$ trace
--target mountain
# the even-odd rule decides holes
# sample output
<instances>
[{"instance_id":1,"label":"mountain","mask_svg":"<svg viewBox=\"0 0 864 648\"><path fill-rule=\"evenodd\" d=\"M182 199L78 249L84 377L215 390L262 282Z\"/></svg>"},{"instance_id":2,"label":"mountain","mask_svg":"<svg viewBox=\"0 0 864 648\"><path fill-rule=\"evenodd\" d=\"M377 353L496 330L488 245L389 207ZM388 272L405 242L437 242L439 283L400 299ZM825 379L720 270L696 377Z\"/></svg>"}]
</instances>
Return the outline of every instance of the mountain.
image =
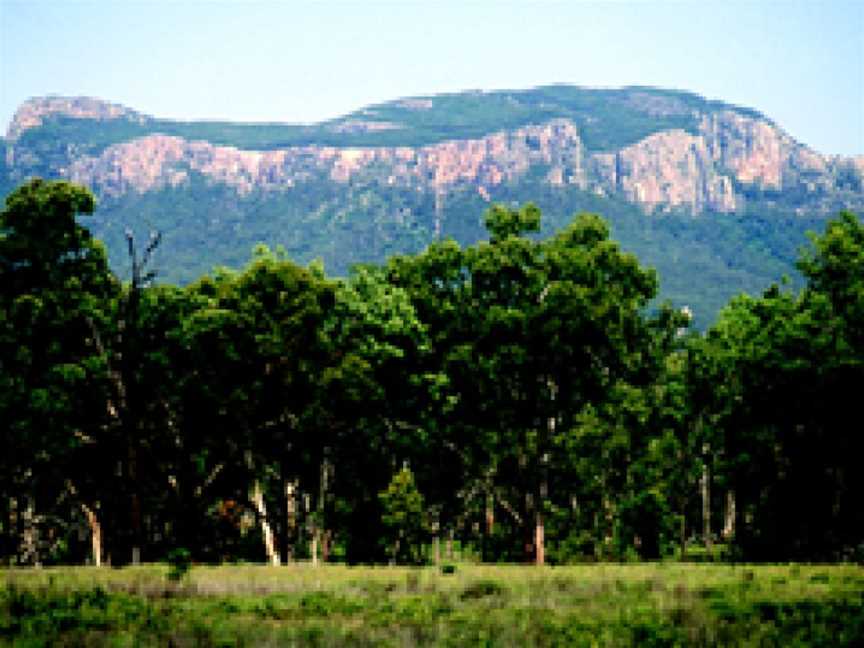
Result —
<instances>
[{"instance_id":1,"label":"mountain","mask_svg":"<svg viewBox=\"0 0 864 648\"><path fill-rule=\"evenodd\" d=\"M761 113L683 92L652 88L592 89L560 85L521 91L471 92L402 99L371 106L331 121L310 125L169 121L93 98L47 97L27 100L14 115L0 152L0 188L4 193L31 175L67 178L91 187L99 199L99 212L87 225L104 241L121 276L125 267L123 231L128 227L145 235L153 227L164 232L158 264L162 280L189 281L217 265L242 266L256 242L282 246L301 264L320 257L331 274L343 274L352 263L384 260L390 254L418 251L435 238L450 236L465 244L483 238L482 215L489 202L536 202L543 210L547 234L582 209L599 212L609 220L615 237L643 262L659 268L662 296L694 310L700 325L708 324L728 297L743 290L758 292L786 272L795 280L793 261L808 229L820 229L823 220L840 209L864 208L864 159L822 155L800 143Z\"/></svg>"}]
</instances>

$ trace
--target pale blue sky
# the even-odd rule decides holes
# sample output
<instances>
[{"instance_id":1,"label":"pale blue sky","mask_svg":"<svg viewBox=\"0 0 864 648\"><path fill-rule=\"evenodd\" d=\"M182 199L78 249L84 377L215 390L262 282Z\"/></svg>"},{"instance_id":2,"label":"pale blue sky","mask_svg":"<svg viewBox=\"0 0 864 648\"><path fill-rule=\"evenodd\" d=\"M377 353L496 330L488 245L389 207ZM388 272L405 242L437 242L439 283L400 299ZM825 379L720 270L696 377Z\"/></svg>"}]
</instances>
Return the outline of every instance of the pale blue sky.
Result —
<instances>
[{"instance_id":1,"label":"pale blue sky","mask_svg":"<svg viewBox=\"0 0 864 648\"><path fill-rule=\"evenodd\" d=\"M824 153L864 154L864 0L807 2L421 2L262 2L148 1L0 0L0 130L4 131L16 107L28 97L47 94L90 95L116 101L152 115L168 118L308 122L334 117L367 104L403 96L470 89L523 88L556 82L595 86L650 85L683 89L761 110L798 139Z\"/></svg>"}]
</instances>

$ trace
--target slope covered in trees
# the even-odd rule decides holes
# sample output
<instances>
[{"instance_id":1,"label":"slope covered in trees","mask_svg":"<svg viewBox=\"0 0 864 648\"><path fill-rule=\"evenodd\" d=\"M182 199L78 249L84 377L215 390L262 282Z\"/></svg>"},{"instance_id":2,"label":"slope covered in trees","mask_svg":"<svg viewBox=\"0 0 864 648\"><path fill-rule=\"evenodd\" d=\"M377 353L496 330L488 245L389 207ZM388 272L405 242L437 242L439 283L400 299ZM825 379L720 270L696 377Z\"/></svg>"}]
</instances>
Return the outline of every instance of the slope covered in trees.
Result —
<instances>
[{"instance_id":1,"label":"slope covered in trees","mask_svg":"<svg viewBox=\"0 0 864 648\"><path fill-rule=\"evenodd\" d=\"M759 293L785 273L799 289L804 282L793 264L808 229L822 229L830 214L864 209L864 158L821 155L758 112L685 92L646 87L607 89L557 85L528 89L418 96L367 106L331 121L307 125L171 121L94 98L48 96L22 103L0 144L0 196L32 177L70 180L90 188L100 202L100 217L87 225L105 245L113 272L127 278L125 229L162 231L165 235L157 253L161 281L186 286L218 265L241 269L257 242L286 249L292 260L303 265L320 258L331 276L346 277L354 263L382 263L395 254L417 254L434 241L452 238L465 248L487 237L481 214L494 203L515 207L530 200L544 211L544 237L566 226L575 212L602 213L620 246L660 272L659 298L692 310L695 328L706 330L724 304L738 292Z\"/></svg>"},{"instance_id":2,"label":"slope covered in trees","mask_svg":"<svg viewBox=\"0 0 864 648\"><path fill-rule=\"evenodd\" d=\"M65 182L33 180L11 193L0 216L0 415L4 449L0 479L0 554L7 563L162 560L172 549L187 548L196 560L424 561L453 542L488 561L556 562L684 555L698 546L722 543L727 556L751 560L861 560L864 517L856 499L864 489L856 463L864 447L854 424L856 399L864 382L864 228L851 212L835 217L798 263L807 284L798 292L780 284L759 295L732 299L708 333L689 333L686 312L649 306L657 294L658 274L618 247L602 217L585 213L543 240L539 208L494 206L483 215L488 240L466 247L447 239L381 264L358 266L346 279L330 279L319 264L299 267L282 252L260 247L243 271L219 270L184 287L151 284L155 237L143 246L126 234L134 280L124 285L108 269L104 249L75 218L95 208L89 191Z\"/></svg>"}]
</instances>

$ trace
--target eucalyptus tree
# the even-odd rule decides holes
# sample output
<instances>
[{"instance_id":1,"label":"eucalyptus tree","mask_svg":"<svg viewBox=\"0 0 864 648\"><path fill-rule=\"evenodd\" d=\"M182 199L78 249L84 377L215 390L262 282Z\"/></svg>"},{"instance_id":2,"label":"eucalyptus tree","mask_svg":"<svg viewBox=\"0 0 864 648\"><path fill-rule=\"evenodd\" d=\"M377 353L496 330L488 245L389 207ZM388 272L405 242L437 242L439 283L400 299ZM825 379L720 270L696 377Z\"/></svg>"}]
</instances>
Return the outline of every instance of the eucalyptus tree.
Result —
<instances>
[{"instance_id":1,"label":"eucalyptus tree","mask_svg":"<svg viewBox=\"0 0 864 648\"><path fill-rule=\"evenodd\" d=\"M820 365L805 379L812 384L815 380L818 389L808 426L812 435L804 452L813 473L803 478L815 482L811 501L820 502L827 514L822 521L829 531L813 537L813 552L822 556L864 559L864 511L860 505L860 493L864 492L864 475L856 461L864 452L864 438L856 421L860 418L858 403L864 381L864 224L859 216L845 210L827 223L823 235L812 235L812 246L802 254L798 267L808 282L802 298L802 326L814 333L806 336L814 348L810 354L819 358Z\"/></svg>"},{"instance_id":2,"label":"eucalyptus tree","mask_svg":"<svg viewBox=\"0 0 864 648\"><path fill-rule=\"evenodd\" d=\"M799 296L774 285L758 298L743 296L732 301L706 336L704 359L713 359L720 381L712 403L704 399L707 414L713 418L715 463L719 474L736 498L734 546L748 559L834 559L854 554L864 538L864 521L854 493L861 493L862 481L855 462L862 449L862 438L852 422L857 418L857 398L864 383L862 331L864 319L864 229L855 215L845 213L828 222L824 235L813 237L813 245L802 257L798 265L808 282Z\"/></svg>"},{"instance_id":3,"label":"eucalyptus tree","mask_svg":"<svg viewBox=\"0 0 864 648\"><path fill-rule=\"evenodd\" d=\"M325 372L324 381L329 407L321 415L331 428L326 438L330 469L331 495L339 510L328 509L329 518L342 536L349 561L367 560L384 556L381 500L378 496L404 466L409 465L422 477L436 472L438 467L427 453L435 429L430 426L430 403L442 377L426 360L432 349L427 327L420 319L406 289L389 281L383 268L359 266L337 287L335 307L326 328L332 360ZM421 491L430 481L419 483Z\"/></svg>"},{"instance_id":4,"label":"eucalyptus tree","mask_svg":"<svg viewBox=\"0 0 864 648\"><path fill-rule=\"evenodd\" d=\"M249 266L225 285L219 296L218 307L237 329L227 339L246 348L236 350L237 361L245 367L232 381L227 377L232 393L231 399L222 405L236 404L230 411L242 412L241 421L230 435L244 438L243 463L248 474L251 497L265 533L275 537L275 547L268 547L271 562L286 562L294 555L299 536L299 480L310 472L309 463L318 466L321 427L318 416L321 394L321 377L328 360L324 326L333 306L334 289L319 270L303 268L289 261L281 252L260 248Z\"/></svg>"},{"instance_id":5,"label":"eucalyptus tree","mask_svg":"<svg viewBox=\"0 0 864 648\"><path fill-rule=\"evenodd\" d=\"M599 216L583 214L554 236L541 243L543 282L530 326L533 385L540 388L532 400L537 406L532 418L537 426L534 483L544 507L535 513L535 556L541 552L543 510L566 509L578 516L580 488L594 484L600 499L595 499L596 514L610 521L621 515L615 502L642 489L640 484L634 483L630 464L647 450L654 399L651 390L659 379L677 329L684 323L679 313L663 308L655 318L643 314L658 288L655 272L641 268L634 256L623 252L610 238L608 228ZM600 456L574 470L573 458L583 459L580 439L598 433ZM635 516L644 516L654 501L631 501L629 505ZM643 542L650 544L657 529L642 529ZM556 493L549 492L547 473L557 481Z\"/></svg>"},{"instance_id":6,"label":"eucalyptus tree","mask_svg":"<svg viewBox=\"0 0 864 648\"><path fill-rule=\"evenodd\" d=\"M538 563L544 562L544 517L556 501L569 501L571 492L550 492L550 484L573 483L565 474L574 466L566 443L579 417L589 406L604 404L628 382L642 380L640 361L654 340L641 311L657 289L653 272L642 270L634 258L621 252L598 216L584 215L545 242L527 235L540 230L540 211L530 204L517 210L495 205L485 216L490 239L462 251L452 243L436 244L421 256L422 262L390 261L390 279L407 287L423 321L429 323L437 365L443 375L440 383L447 408L439 426L459 451L468 476L462 494L466 504L479 498L487 535L494 535L502 522L514 532L498 549L513 554L516 547ZM505 516L496 523L496 510Z\"/></svg>"},{"instance_id":7,"label":"eucalyptus tree","mask_svg":"<svg viewBox=\"0 0 864 648\"><path fill-rule=\"evenodd\" d=\"M172 286L153 286L141 295L138 329L140 348L139 380L147 407L142 409L142 429L148 431L138 459L148 478L142 491L148 502L151 555L164 556L169 550L179 547L191 549L196 560L213 559L227 539L216 536L209 512L223 499L237 500L237 483L242 480L238 468L244 440L241 433L251 411L246 390L251 378L248 360L254 348L243 322L220 302L221 294L230 282L230 275L217 274L215 278L205 278L184 289Z\"/></svg>"},{"instance_id":8,"label":"eucalyptus tree","mask_svg":"<svg viewBox=\"0 0 864 648\"><path fill-rule=\"evenodd\" d=\"M93 212L96 203L90 191L67 182L34 179L10 193L0 214L0 414L3 449L2 488L12 537L22 538L27 561L38 561L42 554L38 541L39 520L49 521L52 504L66 497L83 507L95 535L100 527L94 501L83 501L74 484L88 472L79 454L85 448L97 472L105 467L90 450L105 442L105 426L109 417L107 367L94 338L94 327L106 327L110 301L118 295L119 285L109 271L104 248L75 220ZM99 551L94 541L94 558L98 563ZM7 537L6 551L14 550Z\"/></svg>"},{"instance_id":9,"label":"eucalyptus tree","mask_svg":"<svg viewBox=\"0 0 864 648\"><path fill-rule=\"evenodd\" d=\"M484 508L488 489L488 471L473 421L467 415L464 386L472 383L470 362L473 339L472 319L477 312L470 300L470 283L465 261L465 252L452 238L434 243L417 255L391 257L386 268L387 281L403 290L424 330L427 340L424 353L416 355L417 363L412 370L416 376L424 376L423 401L415 404L415 415L422 420L425 443L412 453L414 477L428 504L434 541L436 545L446 535L449 554L457 531L462 533L471 528L471 510L479 503Z\"/></svg>"}]
</instances>

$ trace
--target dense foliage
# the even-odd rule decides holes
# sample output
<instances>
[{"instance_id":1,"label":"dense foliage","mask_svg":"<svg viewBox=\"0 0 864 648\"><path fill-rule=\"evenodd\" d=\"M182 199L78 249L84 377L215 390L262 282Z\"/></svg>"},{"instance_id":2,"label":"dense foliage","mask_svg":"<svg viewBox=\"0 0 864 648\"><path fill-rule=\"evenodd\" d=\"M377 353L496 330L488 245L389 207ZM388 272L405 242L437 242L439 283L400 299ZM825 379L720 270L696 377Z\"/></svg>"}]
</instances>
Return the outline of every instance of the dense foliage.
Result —
<instances>
[{"instance_id":1,"label":"dense foliage","mask_svg":"<svg viewBox=\"0 0 864 648\"><path fill-rule=\"evenodd\" d=\"M248 260L248 252L260 241L285 248L292 260L303 265L320 258L331 276L346 277L356 263L382 263L392 255L420 253L434 238L435 199L432 193L393 188L382 191L353 186L336 191L332 183L312 182L296 188L290 194L240 197L232 190L213 185L193 175L189 186L129 195L120 201L108 199L100 205L100 218L90 225L94 236L105 242L114 273L127 278L125 229L146 226L163 232L163 242L157 252L160 282L188 285L217 265L241 269ZM648 217L639 207L611 197L602 197L571 187L550 187L540 182L527 181L500 188L500 201L513 206L529 195L543 211L543 237L566 226L576 212L602 213L615 240L644 263L659 270L658 299L692 310L695 329L707 330L722 307L738 292L759 293L785 274L797 288L804 284L794 264L807 230L824 227L825 217L797 215L778 209L767 211L757 208L742 214L663 214ZM487 237L481 214L490 206L474 191L461 191L448 196L441 233L466 248ZM401 223L393 218L393 213L403 214Z\"/></svg>"},{"instance_id":2,"label":"dense foliage","mask_svg":"<svg viewBox=\"0 0 864 648\"><path fill-rule=\"evenodd\" d=\"M449 239L378 265L357 266L346 279L329 279L320 264L298 267L281 251L259 247L244 271L218 270L185 287L151 284L156 236L143 247L126 232L133 281L123 285L108 269L103 248L75 218L94 210L92 194L70 183L33 180L11 193L0 216L0 411L4 450L0 475L0 556L9 563L109 562L114 565L179 556L200 560L431 562L454 549L490 561L564 562L694 555L759 560L861 560L864 556L864 513L857 500L864 486L856 464L864 448L855 424L855 399L864 384L864 227L854 214L839 214L798 263L806 284L799 292L776 285L759 297L735 297L708 333L687 333L687 312L654 306L658 276L619 248L601 217L585 213L544 239L539 208L494 206L483 217L488 240L465 248Z\"/></svg>"}]
</instances>

